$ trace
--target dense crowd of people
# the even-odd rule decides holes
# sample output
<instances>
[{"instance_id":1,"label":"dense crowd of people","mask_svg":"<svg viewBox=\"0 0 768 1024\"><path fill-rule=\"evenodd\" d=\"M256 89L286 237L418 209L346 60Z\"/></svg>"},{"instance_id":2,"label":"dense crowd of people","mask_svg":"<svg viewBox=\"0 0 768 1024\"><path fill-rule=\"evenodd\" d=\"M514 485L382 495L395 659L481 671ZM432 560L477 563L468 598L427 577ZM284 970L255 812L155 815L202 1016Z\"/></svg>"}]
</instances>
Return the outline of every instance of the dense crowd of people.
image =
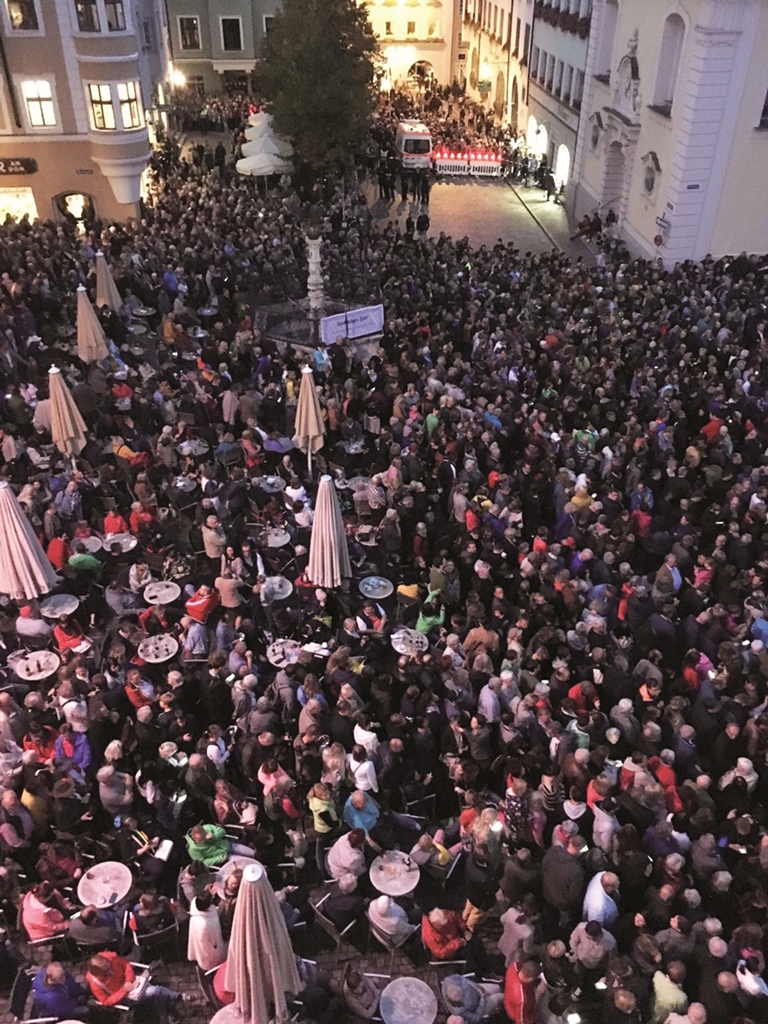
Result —
<instances>
[{"instance_id":1,"label":"dense crowd of people","mask_svg":"<svg viewBox=\"0 0 768 1024\"><path fill-rule=\"evenodd\" d=\"M36 601L6 601L0 614L4 684L0 690L0 894L8 927L29 939L61 939L92 951L85 980L93 1002L114 1006L136 986L121 940L120 913L127 910L133 930L150 934L178 917L189 921L189 957L207 971L223 963L240 881L236 870L217 888L216 873L232 855L254 855L269 869L291 934L314 924L309 893L326 881L324 914L356 941L368 926L419 957L418 930L430 959L469 963L443 980L440 994L451 1024L505 1012L513 1024L573 1022L684 1024L768 1020L765 943L768 920L768 616L766 259L745 254L662 269L643 261L591 266L558 253L521 253L509 237L489 247L374 222L362 193L345 199L330 181L317 189L327 294L351 301L382 300L387 318L377 353L361 359L348 342L285 351L257 327L257 306L305 294L304 211L285 185L260 196L253 182L182 159L169 145L155 159L155 185L140 224L7 223L0 233L2 466L77 611L51 622ZM318 588L307 574L318 473L333 474L354 574L338 591ZM76 287L94 288L97 250L111 266L124 305L99 311L112 351L104 364L81 365L71 349ZM51 445L47 370L61 366L89 433L74 464ZM131 865L136 885L124 908L79 907L73 889L89 866L109 858ZM292 442L301 368L311 365L327 432L311 467ZM57 958L34 978L37 1015L78 1017L86 996ZM422 882L409 898L380 895L368 874L373 857L398 848L421 867ZM57 651L59 670L35 684L17 676L11 651ZM364 975L352 969L337 996L358 1017L374 1016L377 999ZM171 635L179 653L164 663L146 663L138 652L143 638ZM146 586L159 580L178 582L181 596L167 606L144 600ZM179 993L151 984L140 993L176 1016ZM390 598L364 599L358 583L371 575L392 582ZM297 661L270 662L270 644L281 638L301 643ZM390 638L405 625L426 641L399 654ZM288 540L270 547L271 528Z\"/></svg>"}]
</instances>

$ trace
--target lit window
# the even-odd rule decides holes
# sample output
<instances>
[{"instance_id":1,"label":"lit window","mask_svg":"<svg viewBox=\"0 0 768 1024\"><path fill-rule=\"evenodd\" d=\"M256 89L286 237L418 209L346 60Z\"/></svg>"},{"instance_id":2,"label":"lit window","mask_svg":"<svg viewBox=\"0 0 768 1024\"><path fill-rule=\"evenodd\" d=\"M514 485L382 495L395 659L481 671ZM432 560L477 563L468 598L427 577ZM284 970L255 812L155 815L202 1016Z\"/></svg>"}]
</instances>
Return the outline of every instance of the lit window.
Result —
<instances>
[{"instance_id":1,"label":"lit window","mask_svg":"<svg viewBox=\"0 0 768 1024\"><path fill-rule=\"evenodd\" d=\"M416 25L415 21L407 21L407 35L412 36L410 35L415 35L416 29Z\"/></svg>"},{"instance_id":2,"label":"lit window","mask_svg":"<svg viewBox=\"0 0 768 1024\"><path fill-rule=\"evenodd\" d=\"M105 7L108 30L111 32L126 30L126 25L123 0L106 0Z\"/></svg>"},{"instance_id":3,"label":"lit window","mask_svg":"<svg viewBox=\"0 0 768 1024\"><path fill-rule=\"evenodd\" d=\"M136 82L129 82L125 83L118 83L117 88L123 127L129 129L142 127L143 121L139 100L139 90Z\"/></svg>"},{"instance_id":4,"label":"lit window","mask_svg":"<svg viewBox=\"0 0 768 1024\"><path fill-rule=\"evenodd\" d=\"M199 21L197 17L189 16L179 17L179 29L181 49L185 51L201 50L199 25Z\"/></svg>"},{"instance_id":5,"label":"lit window","mask_svg":"<svg viewBox=\"0 0 768 1024\"><path fill-rule=\"evenodd\" d=\"M390 36L392 35L392 22L390 21L386 21L385 24L385 35Z\"/></svg>"},{"instance_id":6,"label":"lit window","mask_svg":"<svg viewBox=\"0 0 768 1024\"><path fill-rule=\"evenodd\" d=\"M110 85L90 84L89 89L89 95L94 128L98 130L114 130L116 125Z\"/></svg>"},{"instance_id":7,"label":"lit window","mask_svg":"<svg viewBox=\"0 0 768 1024\"><path fill-rule=\"evenodd\" d=\"M242 42L241 23L240 18L232 17L223 17L221 23L222 47L224 51L231 52L242 51L243 47Z\"/></svg>"},{"instance_id":8,"label":"lit window","mask_svg":"<svg viewBox=\"0 0 768 1024\"><path fill-rule=\"evenodd\" d=\"M75 0L75 6L77 17L79 31L84 32L100 32L101 30L99 17L96 0Z\"/></svg>"},{"instance_id":9,"label":"lit window","mask_svg":"<svg viewBox=\"0 0 768 1024\"><path fill-rule=\"evenodd\" d=\"M11 28L16 31L35 31L39 30L39 25L37 13L35 5L35 0L7 0L7 9Z\"/></svg>"},{"instance_id":10,"label":"lit window","mask_svg":"<svg viewBox=\"0 0 768 1024\"><path fill-rule=\"evenodd\" d=\"M32 127L53 127L57 124L50 82L43 80L30 80L22 83L22 91L26 105L29 122Z\"/></svg>"}]
</instances>

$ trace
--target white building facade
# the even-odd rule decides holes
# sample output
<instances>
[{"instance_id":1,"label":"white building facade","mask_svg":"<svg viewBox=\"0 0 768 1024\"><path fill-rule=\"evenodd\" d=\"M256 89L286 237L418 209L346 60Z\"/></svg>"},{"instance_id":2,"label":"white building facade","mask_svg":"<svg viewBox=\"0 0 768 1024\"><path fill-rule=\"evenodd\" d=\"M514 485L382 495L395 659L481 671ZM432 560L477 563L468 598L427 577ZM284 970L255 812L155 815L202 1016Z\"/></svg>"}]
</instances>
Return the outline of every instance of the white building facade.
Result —
<instances>
[{"instance_id":1,"label":"white building facade","mask_svg":"<svg viewBox=\"0 0 768 1024\"><path fill-rule=\"evenodd\" d=\"M434 79L440 85L450 84L453 78L453 49L456 41L454 34L454 0L375 0L365 5L374 32L379 42L384 64L384 87L399 87L409 81Z\"/></svg>"},{"instance_id":2,"label":"white building facade","mask_svg":"<svg viewBox=\"0 0 768 1024\"><path fill-rule=\"evenodd\" d=\"M579 126L579 112L582 105L591 17L591 0L546 0L536 3L528 86L528 116L525 127L527 145L538 157L545 157L559 187L568 184L574 160Z\"/></svg>"},{"instance_id":3,"label":"white building facade","mask_svg":"<svg viewBox=\"0 0 768 1024\"><path fill-rule=\"evenodd\" d=\"M618 218L618 231L633 252L661 258L667 266L680 260L768 250L768 205L763 200L768 162L768 4L761 0L594 0L574 181L568 204L577 217L599 208L603 220L611 208Z\"/></svg>"}]
</instances>

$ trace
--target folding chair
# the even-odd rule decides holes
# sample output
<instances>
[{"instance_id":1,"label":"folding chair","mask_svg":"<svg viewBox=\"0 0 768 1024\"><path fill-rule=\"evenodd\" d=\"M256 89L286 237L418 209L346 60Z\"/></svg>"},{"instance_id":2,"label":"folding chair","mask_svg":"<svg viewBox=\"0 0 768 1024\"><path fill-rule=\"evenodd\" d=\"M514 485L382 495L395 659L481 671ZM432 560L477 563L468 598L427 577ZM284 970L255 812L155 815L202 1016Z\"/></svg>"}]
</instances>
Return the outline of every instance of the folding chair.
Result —
<instances>
[{"instance_id":1,"label":"folding chair","mask_svg":"<svg viewBox=\"0 0 768 1024\"><path fill-rule=\"evenodd\" d=\"M389 972L391 976L393 968L395 952L404 946L420 929L420 924L414 925L408 933L398 940L394 940L393 937L385 933L381 932L366 914L369 925L370 933L391 955L390 960Z\"/></svg>"},{"instance_id":2,"label":"folding chair","mask_svg":"<svg viewBox=\"0 0 768 1024\"><path fill-rule=\"evenodd\" d=\"M175 919L172 924L153 932L142 935L133 932L134 945L143 958L148 954L156 955L163 947L172 942L176 957L180 960L179 933L179 925Z\"/></svg>"},{"instance_id":3,"label":"folding chair","mask_svg":"<svg viewBox=\"0 0 768 1024\"><path fill-rule=\"evenodd\" d=\"M324 915L320 909L329 897L329 892L316 903L309 902L314 912L316 921L323 931L331 937L335 944L335 958L334 967L338 966L339 960L340 948L345 936L348 934L357 922L353 921L342 930L340 931L332 921Z\"/></svg>"},{"instance_id":4,"label":"folding chair","mask_svg":"<svg viewBox=\"0 0 768 1024\"><path fill-rule=\"evenodd\" d=\"M27 1004L32 988L32 983L35 975L40 968L34 965L22 965L18 970L11 989L9 1007L13 1020L22 1024L43 1024L58 1021L59 1017L45 1017L35 1016L36 1011L34 1001L31 1007L32 1017L26 1017Z\"/></svg>"},{"instance_id":5,"label":"folding chair","mask_svg":"<svg viewBox=\"0 0 768 1024\"><path fill-rule=\"evenodd\" d=\"M207 971L203 971L197 963L196 965L196 973L199 986L206 1001L210 1007L214 1010L220 1009L222 1005L215 993L213 982L214 977L219 968L218 966Z\"/></svg>"}]
</instances>

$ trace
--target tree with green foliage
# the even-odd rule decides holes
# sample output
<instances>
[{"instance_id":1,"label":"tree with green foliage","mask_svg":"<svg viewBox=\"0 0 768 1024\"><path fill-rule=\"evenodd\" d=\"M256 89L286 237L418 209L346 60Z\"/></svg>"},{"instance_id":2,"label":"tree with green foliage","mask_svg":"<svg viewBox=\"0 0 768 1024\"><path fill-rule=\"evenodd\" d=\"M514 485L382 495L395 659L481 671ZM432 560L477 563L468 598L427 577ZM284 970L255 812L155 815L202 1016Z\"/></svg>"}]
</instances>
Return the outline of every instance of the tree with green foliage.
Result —
<instances>
[{"instance_id":1,"label":"tree with green foliage","mask_svg":"<svg viewBox=\"0 0 768 1024\"><path fill-rule=\"evenodd\" d=\"M377 44L364 6L351 0L283 0L282 10L276 14L254 73L255 92L263 98L272 115L275 131L293 143L299 176L303 178L316 177L324 171L343 167L358 153L364 150L369 136L369 118L378 100L375 87Z\"/></svg>"}]
</instances>

